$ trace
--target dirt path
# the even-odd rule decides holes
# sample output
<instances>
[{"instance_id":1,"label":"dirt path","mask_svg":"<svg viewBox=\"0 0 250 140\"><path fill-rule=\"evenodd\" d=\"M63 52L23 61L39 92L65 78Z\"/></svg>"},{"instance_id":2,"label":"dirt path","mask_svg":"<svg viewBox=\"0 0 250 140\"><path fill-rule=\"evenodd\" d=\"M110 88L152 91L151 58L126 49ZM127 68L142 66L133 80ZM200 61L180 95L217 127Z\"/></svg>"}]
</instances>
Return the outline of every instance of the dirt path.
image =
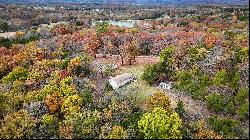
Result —
<instances>
[{"instance_id":1,"label":"dirt path","mask_svg":"<svg viewBox=\"0 0 250 140\"><path fill-rule=\"evenodd\" d=\"M159 62L160 58L157 56L137 56L135 60L136 61L132 63L132 65L124 64L123 66L121 63L121 59L119 55L117 55L107 56L106 58L102 57L103 56L99 54L95 55L97 56L95 60L95 62L102 63L111 63L115 64L119 67L128 67L128 68L133 65L134 66L136 65L147 64L151 64Z\"/></svg>"},{"instance_id":2,"label":"dirt path","mask_svg":"<svg viewBox=\"0 0 250 140\"><path fill-rule=\"evenodd\" d=\"M179 92L175 92L172 90L165 90L164 92L166 93L169 98L170 98L172 107L175 108L177 105L178 100L182 100L184 104L184 109L186 110L188 117L190 117L191 120L196 119L202 119L206 120L211 116L210 113L207 108L205 103L204 102L200 100L196 100L192 99L192 97L183 93Z\"/></svg>"}]
</instances>

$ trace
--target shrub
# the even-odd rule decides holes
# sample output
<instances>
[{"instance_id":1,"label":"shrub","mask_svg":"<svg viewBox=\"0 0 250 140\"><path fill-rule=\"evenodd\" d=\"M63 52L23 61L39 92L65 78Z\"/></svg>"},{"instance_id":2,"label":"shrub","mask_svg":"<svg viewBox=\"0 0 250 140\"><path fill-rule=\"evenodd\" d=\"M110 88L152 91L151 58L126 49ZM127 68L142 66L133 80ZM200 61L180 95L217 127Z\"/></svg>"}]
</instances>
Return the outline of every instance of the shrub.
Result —
<instances>
[{"instance_id":1,"label":"shrub","mask_svg":"<svg viewBox=\"0 0 250 140\"><path fill-rule=\"evenodd\" d=\"M238 115L242 118L248 118L249 116L249 103L248 102L243 104L242 104L237 111L236 111Z\"/></svg>"},{"instance_id":2,"label":"shrub","mask_svg":"<svg viewBox=\"0 0 250 140\"><path fill-rule=\"evenodd\" d=\"M227 118L220 118L220 117L216 115L217 116L210 117L208 120L208 122L211 128L220 134L220 135L228 137L233 137L235 134L236 129L239 123L240 122Z\"/></svg>"},{"instance_id":3,"label":"shrub","mask_svg":"<svg viewBox=\"0 0 250 140\"><path fill-rule=\"evenodd\" d=\"M115 71L115 69L111 66L113 65L106 65L106 66L103 73L105 74L103 75L108 77L109 76L113 76Z\"/></svg>"},{"instance_id":4,"label":"shrub","mask_svg":"<svg viewBox=\"0 0 250 140\"><path fill-rule=\"evenodd\" d=\"M34 125L34 121L31 118L26 110L18 110L20 111L9 114L5 116L1 125L0 131L0 135L1 139L17 139L26 138L30 135L32 134L32 129Z\"/></svg>"},{"instance_id":5,"label":"shrub","mask_svg":"<svg viewBox=\"0 0 250 140\"><path fill-rule=\"evenodd\" d=\"M108 138L109 136L109 139L123 139L125 134L125 132L122 126L113 126L112 129L111 133L110 131Z\"/></svg>"},{"instance_id":6,"label":"shrub","mask_svg":"<svg viewBox=\"0 0 250 140\"><path fill-rule=\"evenodd\" d=\"M192 47L188 49L188 53L190 58L191 58L191 62L194 62L204 59L205 55L207 51L205 47L203 46L198 46L196 47ZM202 48L197 48L200 47Z\"/></svg>"},{"instance_id":7,"label":"shrub","mask_svg":"<svg viewBox=\"0 0 250 140\"><path fill-rule=\"evenodd\" d=\"M185 112L183 101L182 100L178 100L177 104L177 108L176 106L175 111L182 117L184 117L186 114L186 110Z\"/></svg>"},{"instance_id":8,"label":"shrub","mask_svg":"<svg viewBox=\"0 0 250 140\"><path fill-rule=\"evenodd\" d=\"M238 72L234 73L234 74L231 80L230 84L233 89L238 89L239 88L240 80L240 74L241 73Z\"/></svg>"},{"instance_id":9,"label":"shrub","mask_svg":"<svg viewBox=\"0 0 250 140\"><path fill-rule=\"evenodd\" d=\"M148 109L151 110L152 110L157 107L161 107L166 111L169 113L171 113L172 109L171 108L171 104L170 104L171 102L168 96L166 96L164 92L159 91L157 92L152 96L148 99L146 104Z\"/></svg>"},{"instance_id":10,"label":"shrub","mask_svg":"<svg viewBox=\"0 0 250 140\"><path fill-rule=\"evenodd\" d=\"M161 62L169 62L167 63L172 64L171 57L173 52L175 51L176 47L174 46L169 46L167 47L161 51L159 55L160 57Z\"/></svg>"},{"instance_id":11,"label":"shrub","mask_svg":"<svg viewBox=\"0 0 250 140\"><path fill-rule=\"evenodd\" d=\"M36 97L36 95L40 92L36 91L30 91L25 95L24 100L25 103L29 103L38 101Z\"/></svg>"},{"instance_id":12,"label":"shrub","mask_svg":"<svg viewBox=\"0 0 250 140\"><path fill-rule=\"evenodd\" d=\"M12 40L8 39L9 38L0 37L0 47L3 47L10 48L12 44Z\"/></svg>"},{"instance_id":13,"label":"shrub","mask_svg":"<svg viewBox=\"0 0 250 140\"><path fill-rule=\"evenodd\" d=\"M158 65L156 64L152 65L148 65L143 72L142 77L141 75L142 80L144 80L150 84L154 84L152 83L154 82L158 79L158 75L160 74L157 68Z\"/></svg>"},{"instance_id":14,"label":"shrub","mask_svg":"<svg viewBox=\"0 0 250 140\"><path fill-rule=\"evenodd\" d=\"M162 77L172 78L174 73L172 66L174 61L173 62L172 55L173 51L177 48L174 46L170 46L164 49L160 52L160 62L152 65L148 65L143 72L142 76L141 76L143 80L144 80L150 84L152 84L157 80L158 80Z\"/></svg>"},{"instance_id":15,"label":"shrub","mask_svg":"<svg viewBox=\"0 0 250 140\"><path fill-rule=\"evenodd\" d=\"M226 70L224 69L217 71L214 77L213 82L215 85L220 86L227 84L228 80L228 74Z\"/></svg>"},{"instance_id":16,"label":"shrub","mask_svg":"<svg viewBox=\"0 0 250 140\"><path fill-rule=\"evenodd\" d=\"M150 112L143 114L142 118L138 122L138 127L140 132L144 133L145 139L180 139L182 138L181 131L182 125L182 121L177 113L175 113L168 115L167 114L169 113L162 108L157 107L151 112Z\"/></svg>"},{"instance_id":17,"label":"shrub","mask_svg":"<svg viewBox=\"0 0 250 140\"><path fill-rule=\"evenodd\" d=\"M175 51L176 47L174 46L170 46L168 47L167 47L160 52L160 58L161 62L167 61L171 58L171 54Z\"/></svg>"},{"instance_id":18,"label":"shrub","mask_svg":"<svg viewBox=\"0 0 250 140\"><path fill-rule=\"evenodd\" d=\"M197 125L198 125L198 131L195 135L197 139L222 139L222 137L212 130L207 129L205 126L205 122L203 121L199 121Z\"/></svg>"},{"instance_id":19,"label":"shrub","mask_svg":"<svg viewBox=\"0 0 250 140\"><path fill-rule=\"evenodd\" d=\"M235 109L234 107L234 103L230 97L216 94L217 93L213 93L207 96L206 97L206 102L209 109L212 109L217 112L224 111L227 113L233 113L234 109Z\"/></svg>"},{"instance_id":20,"label":"shrub","mask_svg":"<svg viewBox=\"0 0 250 140\"><path fill-rule=\"evenodd\" d=\"M22 67L17 67L13 69L12 72L10 72L7 76L3 77L2 81L4 82L2 83L8 84L6 83L14 82L16 80L26 80L28 76L28 70Z\"/></svg>"},{"instance_id":21,"label":"shrub","mask_svg":"<svg viewBox=\"0 0 250 140\"><path fill-rule=\"evenodd\" d=\"M244 103L248 100L249 96L249 88L247 87L243 88L241 88L237 94L235 98L235 103L238 105L240 105Z\"/></svg>"},{"instance_id":22,"label":"shrub","mask_svg":"<svg viewBox=\"0 0 250 140\"><path fill-rule=\"evenodd\" d=\"M224 106L225 104L223 98L224 97L215 93L212 94L208 95L207 97L206 95L206 100L208 108L211 109L212 109L218 112L218 111L222 111L223 110L225 106Z\"/></svg>"},{"instance_id":23,"label":"shrub","mask_svg":"<svg viewBox=\"0 0 250 140\"><path fill-rule=\"evenodd\" d=\"M85 92L79 95L83 100L83 102L85 106L89 106L92 105L93 101L93 97L92 93L88 92Z\"/></svg>"},{"instance_id":24,"label":"shrub","mask_svg":"<svg viewBox=\"0 0 250 140\"><path fill-rule=\"evenodd\" d=\"M204 99L204 98L207 93L206 90L208 85L209 86L211 84L209 78L209 76L203 73L202 72L202 71L198 69L193 69L195 70L182 70L177 72L176 75L176 79L177 81L175 85L174 86L177 90L184 91L191 95L194 99Z\"/></svg>"}]
</instances>

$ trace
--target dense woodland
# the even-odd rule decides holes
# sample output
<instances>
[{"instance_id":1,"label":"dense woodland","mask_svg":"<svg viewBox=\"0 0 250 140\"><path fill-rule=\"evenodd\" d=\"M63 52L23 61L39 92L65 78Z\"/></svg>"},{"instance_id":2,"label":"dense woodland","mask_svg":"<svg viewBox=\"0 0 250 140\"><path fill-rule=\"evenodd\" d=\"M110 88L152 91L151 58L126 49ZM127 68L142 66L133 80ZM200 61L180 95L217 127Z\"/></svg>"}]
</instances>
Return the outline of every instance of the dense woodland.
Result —
<instances>
[{"instance_id":1,"label":"dense woodland","mask_svg":"<svg viewBox=\"0 0 250 140\"><path fill-rule=\"evenodd\" d=\"M249 9L245 7L228 6L224 7L212 5L208 6L178 7L153 7L110 5L94 5L90 6L76 5L66 7L54 6L55 9L37 9L29 5L2 5L0 16L0 31L4 32L13 31L17 32L13 38L0 37L0 139L16 138L23 139L39 138L72 139L169 139L208 139L249 138L249 24ZM156 63L144 65L142 73L137 77L139 82L145 82L148 87L154 88L161 82L173 82L172 94L182 93L193 100L204 103L209 115L204 117L197 115L192 116L188 110L188 106L181 100L176 101L177 105L173 106L170 99L164 90L156 90L143 98L138 97L143 91L136 88L121 92L112 89L108 82L108 77L116 75L116 69L106 66L100 78L100 66L95 63L101 55L104 59L116 55L119 59L120 67L129 68L133 66L137 68L136 61L138 56L159 56L159 61ZM121 20L134 19L142 21L132 28L113 26L106 22L100 23L93 27L90 23L91 19L98 20ZM64 21L68 24L58 24L51 28L47 27L40 27L40 24L46 24ZM104 86L100 86L97 81L101 79ZM164 15L170 16L166 19ZM96 11L97 7L101 11Z\"/></svg>"}]
</instances>

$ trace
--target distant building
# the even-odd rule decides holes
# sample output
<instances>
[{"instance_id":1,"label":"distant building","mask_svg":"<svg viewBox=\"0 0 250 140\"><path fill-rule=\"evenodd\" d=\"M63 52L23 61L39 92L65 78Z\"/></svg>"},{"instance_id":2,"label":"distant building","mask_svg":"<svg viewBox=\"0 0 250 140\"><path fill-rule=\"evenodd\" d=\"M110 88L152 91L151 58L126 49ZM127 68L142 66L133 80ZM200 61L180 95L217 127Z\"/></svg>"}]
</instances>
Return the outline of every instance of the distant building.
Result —
<instances>
[{"instance_id":1,"label":"distant building","mask_svg":"<svg viewBox=\"0 0 250 140\"><path fill-rule=\"evenodd\" d=\"M144 23L142 26L142 28L147 29L154 27L149 23Z\"/></svg>"},{"instance_id":2,"label":"distant building","mask_svg":"<svg viewBox=\"0 0 250 140\"><path fill-rule=\"evenodd\" d=\"M116 76L117 77L111 77L109 80L109 82L113 89L117 89L121 87L130 82L134 81L135 79L134 75L130 73L124 73L124 74Z\"/></svg>"},{"instance_id":3,"label":"distant building","mask_svg":"<svg viewBox=\"0 0 250 140\"><path fill-rule=\"evenodd\" d=\"M1 11L7 8L5 7L7 6L5 6L1 4L0 5L0 11Z\"/></svg>"}]
</instances>

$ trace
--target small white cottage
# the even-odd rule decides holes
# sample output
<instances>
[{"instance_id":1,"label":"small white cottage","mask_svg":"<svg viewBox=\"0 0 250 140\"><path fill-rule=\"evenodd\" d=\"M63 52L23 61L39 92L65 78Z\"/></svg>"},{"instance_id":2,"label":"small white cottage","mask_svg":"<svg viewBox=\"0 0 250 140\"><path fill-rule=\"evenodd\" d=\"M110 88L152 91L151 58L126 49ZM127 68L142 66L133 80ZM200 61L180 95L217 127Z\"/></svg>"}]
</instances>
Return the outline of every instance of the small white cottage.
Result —
<instances>
[{"instance_id":1,"label":"small white cottage","mask_svg":"<svg viewBox=\"0 0 250 140\"><path fill-rule=\"evenodd\" d=\"M135 79L134 75L130 73L124 73L124 74L116 76L117 77L111 77L109 80L109 82L113 89L117 89L121 87L130 82L134 81Z\"/></svg>"}]
</instances>

